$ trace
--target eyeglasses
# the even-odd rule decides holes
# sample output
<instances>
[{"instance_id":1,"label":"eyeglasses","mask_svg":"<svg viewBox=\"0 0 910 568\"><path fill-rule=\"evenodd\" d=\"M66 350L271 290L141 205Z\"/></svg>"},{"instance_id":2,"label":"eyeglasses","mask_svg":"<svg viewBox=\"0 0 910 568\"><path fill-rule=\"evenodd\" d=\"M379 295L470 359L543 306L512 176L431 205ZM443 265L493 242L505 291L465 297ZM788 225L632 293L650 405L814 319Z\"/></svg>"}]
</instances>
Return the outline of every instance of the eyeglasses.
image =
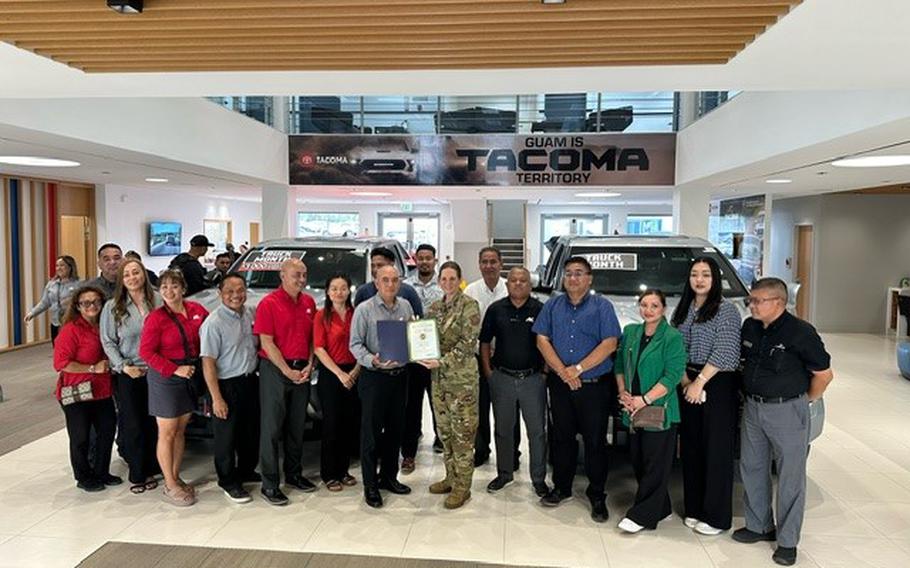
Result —
<instances>
[{"instance_id":1,"label":"eyeglasses","mask_svg":"<svg viewBox=\"0 0 910 568\"><path fill-rule=\"evenodd\" d=\"M778 297L764 298L760 298L752 296L746 297L746 305L757 305L759 306L772 301L779 300L783 299Z\"/></svg>"},{"instance_id":2,"label":"eyeglasses","mask_svg":"<svg viewBox=\"0 0 910 568\"><path fill-rule=\"evenodd\" d=\"M579 279L589 275L592 273L586 271L582 271L567 271L565 274L565 278L570 279L575 278Z\"/></svg>"},{"instance_id":3,"label":"eyeglasses","mask_svg":"<svg viewBox=\"0 0 910 568\"><path fill-rule=\"evenodd\" d=\"M103 300L84 300L78 302L78 306L82 308L98 307L102 307L104 303Z\"/></svg>"}]
</instances>

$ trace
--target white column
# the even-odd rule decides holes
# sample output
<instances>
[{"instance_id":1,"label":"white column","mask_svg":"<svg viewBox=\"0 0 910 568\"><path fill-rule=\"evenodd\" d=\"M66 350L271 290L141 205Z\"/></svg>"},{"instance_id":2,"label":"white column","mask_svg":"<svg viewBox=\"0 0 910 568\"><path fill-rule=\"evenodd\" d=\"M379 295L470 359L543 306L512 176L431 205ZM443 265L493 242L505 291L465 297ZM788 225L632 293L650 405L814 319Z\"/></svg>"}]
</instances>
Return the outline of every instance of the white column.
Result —
<instances>
[{"instance_id":1,"label":"white column","mask_svg":"<svg viewBox=\"0 0 910 568\"><path fill-rule=\"evenodd\" d=\"M278 184L267 184L262 187L261 217L262 221L262 240L295 236L296 216L296 193L290 186Z\"/></svg>"},{"instance_id":2,"label":"white column","mask_svg":"<svg viewBox=\"0 0 910 568\"><path fill-rule=\"evenodd\" d=\"M710 190L694 187L680 187L674 189L673 198L673 221L674 231L678 234L707 239L708 235L710 200Z\"/></svg>"},{"instance_id":3,"label":"white column","mask_svg":"<svg viewBox=\"0 0 910 568\"><path fill-rule=\"evenodd\" d=\"M772 232L771 232L773 208L773 198L771 194L765 194L765 204L763 226L763 243L761 273L762 277L768 276L772 276Z\"/></svg>"},{"instance_id":4,"label":"white column","mask_svg":"<svg viewBox=\"0 0 910 568\"><path fill-rule=\"evenodd\" d=\"M680 92L678 100L678 123L677 127L679 132L697 120L698 116L698 92Z\"/></svg>"},{"instance_id":5,"label":"white column","mask_svg":"<svg viewBox=\"0 0 910 568\"><path fill-rule=\"evenodd\" d=\"M288 133L289 121L289 98L285 96L274 96L272 99L272 127L282 132Z\"/></svg>"}]
</instances>

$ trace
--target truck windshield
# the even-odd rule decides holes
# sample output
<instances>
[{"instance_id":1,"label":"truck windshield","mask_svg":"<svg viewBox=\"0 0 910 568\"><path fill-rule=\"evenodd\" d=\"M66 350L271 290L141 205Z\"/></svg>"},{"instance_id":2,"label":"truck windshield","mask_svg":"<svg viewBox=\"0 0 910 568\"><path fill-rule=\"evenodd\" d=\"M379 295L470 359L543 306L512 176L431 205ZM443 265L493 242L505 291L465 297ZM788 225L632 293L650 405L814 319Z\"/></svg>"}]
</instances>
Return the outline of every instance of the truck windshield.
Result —
<instances>
[{"instance_id":1,"label":"truck windshield","mask_svg":"<svg viewBox=\"0 0 910 568\"><path fill-rule=\"evenodd\" d=\"M354 287L363 285L368 268L366 253L362 250L321 247L314 248L251 250L238 260L232 269L244 275L248 287L276 289L280 286L280 268L282 263L289 258L299 258L307 265L307 287L322 289L328 277L337 272L343 272L350 276Z\"/></svg>"}]
</instances>

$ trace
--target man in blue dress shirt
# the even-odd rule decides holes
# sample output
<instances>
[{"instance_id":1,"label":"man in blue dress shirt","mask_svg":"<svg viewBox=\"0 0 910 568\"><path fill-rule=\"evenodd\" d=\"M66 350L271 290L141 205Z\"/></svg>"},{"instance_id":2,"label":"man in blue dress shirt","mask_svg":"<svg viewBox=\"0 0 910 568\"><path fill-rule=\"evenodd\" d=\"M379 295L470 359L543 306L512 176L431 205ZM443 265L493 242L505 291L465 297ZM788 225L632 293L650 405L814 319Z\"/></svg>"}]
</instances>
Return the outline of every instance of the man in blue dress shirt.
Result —
<instances>
[{"instance_id":1,"label":"man in blue dress shirt","mask_svg":"<svg viewBox=\"0 0 910 568\"><path fill-rule=\"evenodd\" d=\"M553 424L551 435L553 442L553 490L541 499L542 506L554 507L571 498L577 459L576 434L581 433L584 445L584 464L589 483L586 493L592 505L592 520L604 523L608 517L605 489L608 468L606 441L608 410L612 405L612 389L614 384L613 363L610 356L616 350L621 331L613 306L606 298L591 293L592 271L590 263L583 257L574 256L564 262L564 294L555 295L545 305L531 330L537 334L537 345L550 370L547 379Z\"/></svg>"}]
</instances>

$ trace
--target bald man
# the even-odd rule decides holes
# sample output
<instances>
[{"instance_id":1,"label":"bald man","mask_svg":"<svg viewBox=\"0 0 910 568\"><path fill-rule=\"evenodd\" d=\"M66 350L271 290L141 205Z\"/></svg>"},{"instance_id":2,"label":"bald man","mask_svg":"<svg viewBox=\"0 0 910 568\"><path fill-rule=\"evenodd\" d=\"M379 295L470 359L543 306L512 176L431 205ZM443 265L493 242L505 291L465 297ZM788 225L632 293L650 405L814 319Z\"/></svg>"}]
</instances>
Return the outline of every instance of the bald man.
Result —
<instances>
[{"instance_id":1,"label":"bald man","mask_svg":"<svg viewBox=\"0 0 910 568\"><path fill-rule=\"evenodd\" d=\"M281 286L264 298L257 307L253 333L259 336L261 345L259 353L261 417L260 452L260 465L262 481L261 493L268 503L278 506L286 505L289 499L280 489L279 462L279 444L284 443L284 458L283 467L286 484L304 492L315 492L316 486L302 475L302 455L304 430L310 393L310 379L313 359L312 330L316 307L314 299L303 291L307 281L307 267L300 259L292 258L282 263L280 270Z\"/></svg>"},{"instance_id":2,"label":"bald man","mask_svg":"<svg viewBox=\"0 0 910 568\"><path fill-rule=\"evenodd\" d=\"M407 396L406 361L390 361L381 359L378 329L378 322L388 320L408 321L415 315L409 302L398 297L401 280L397 268L391 264L377 269L374 279L378 294L356 306L354 313L350 338L350 349L363 368L357 387L362 406L361 439L361 461L365 501L370 507L379 508L384 505L379 489L398 495L410 493L411 489L397 480L399 468L398 457L401 445ZM377 462L380 469L377 476Z\"/></svg>"}]
</instances>

